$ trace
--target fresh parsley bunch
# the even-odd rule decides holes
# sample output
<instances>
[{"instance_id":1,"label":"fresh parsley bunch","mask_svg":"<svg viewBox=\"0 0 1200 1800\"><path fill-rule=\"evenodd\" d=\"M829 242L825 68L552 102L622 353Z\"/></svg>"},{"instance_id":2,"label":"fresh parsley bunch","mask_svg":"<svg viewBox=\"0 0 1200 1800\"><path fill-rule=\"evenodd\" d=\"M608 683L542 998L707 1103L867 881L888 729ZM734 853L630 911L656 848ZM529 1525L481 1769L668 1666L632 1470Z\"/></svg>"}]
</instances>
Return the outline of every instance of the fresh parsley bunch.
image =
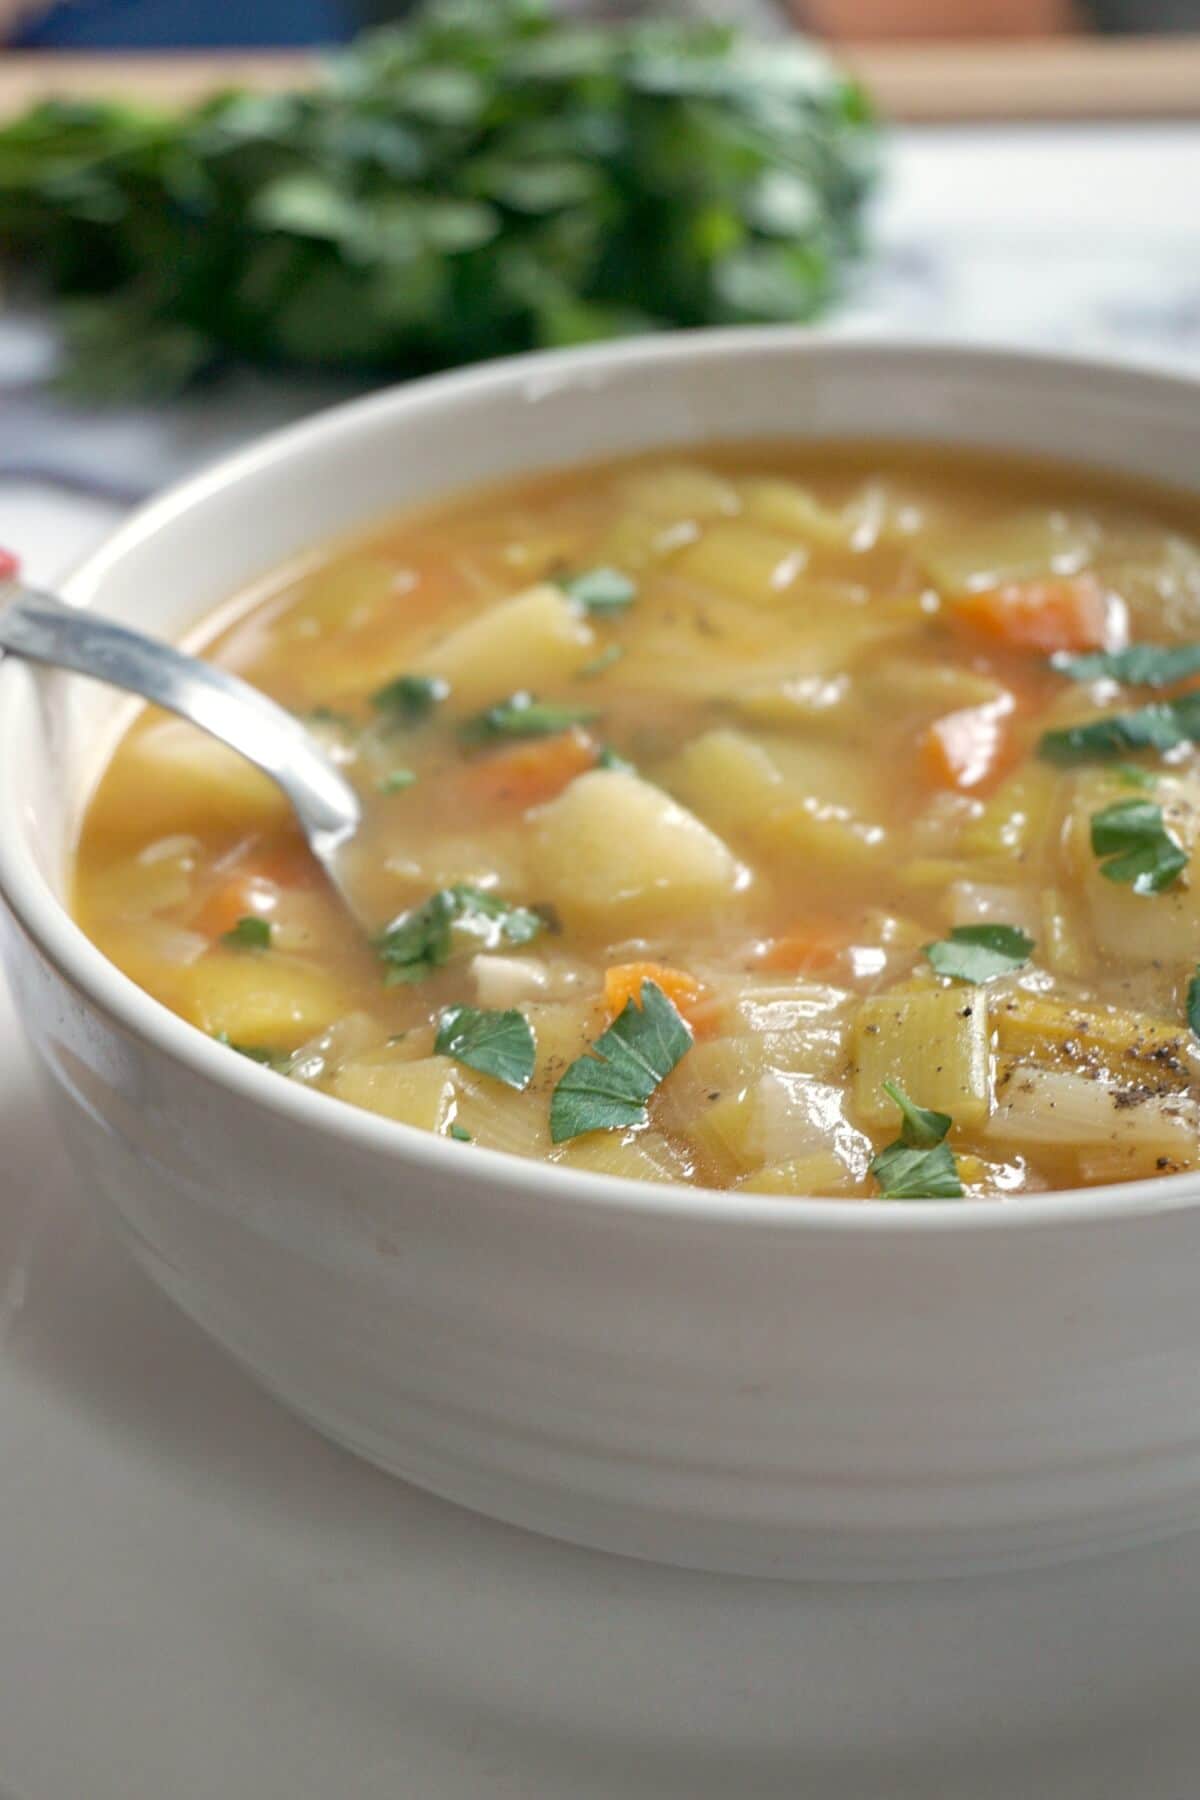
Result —
<instances>
[{"instance_id":1,"label":"fresh parsley bunch","mask_svg":"<svg viewBox=\"0 0 1200 1800\"><path fill-rule=\"evenodd\" d=\"M670 326L811 319L828 304L859 241L862 209L875 165L875 132L864 94L803 40L761 46L717 25L656 22L606 29L555 19L542 0L431 0L411 24L364 37L309 90L269 94L234 91L180 114L162 115L111 103L49 102L0 131L0 241L37 268L67 299L68 377L95 395L170 390L226 358L406 374L509 352Z\"/></svg>"}]
</instances>

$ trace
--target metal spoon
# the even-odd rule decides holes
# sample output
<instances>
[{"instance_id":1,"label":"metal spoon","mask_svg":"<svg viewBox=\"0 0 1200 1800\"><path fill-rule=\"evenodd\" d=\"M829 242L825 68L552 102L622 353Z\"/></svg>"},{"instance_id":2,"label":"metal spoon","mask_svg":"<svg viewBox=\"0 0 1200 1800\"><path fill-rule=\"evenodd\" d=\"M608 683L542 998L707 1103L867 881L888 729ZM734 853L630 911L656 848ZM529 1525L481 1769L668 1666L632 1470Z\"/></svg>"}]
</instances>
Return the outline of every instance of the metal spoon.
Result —
<instances>
[{"instance_id":1,"label":"metal spoon","mask_svg":"<svg viewBox=\"0 0 1200 1800\"><path fill-rule=\"evenodd\" d=\"M181 716L246 758L279 786L293 808L310 849L354 917L365 925L363 911L346 883L342 854L361 825L361 804L354 789L296 717L239 678L150 637L14 581L0 578L0 649L46 665L72 671L145 698Z\"/></svg>"}]
</instances>

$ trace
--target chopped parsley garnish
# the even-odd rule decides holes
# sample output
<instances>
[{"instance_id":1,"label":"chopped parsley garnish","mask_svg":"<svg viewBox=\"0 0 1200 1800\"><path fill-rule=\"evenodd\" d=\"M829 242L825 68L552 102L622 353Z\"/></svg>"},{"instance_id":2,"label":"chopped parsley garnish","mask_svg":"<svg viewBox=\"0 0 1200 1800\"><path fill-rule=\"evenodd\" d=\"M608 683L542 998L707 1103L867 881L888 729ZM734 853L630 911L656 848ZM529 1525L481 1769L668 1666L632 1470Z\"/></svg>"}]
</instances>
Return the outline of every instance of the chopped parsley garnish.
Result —
<instances>
[{"instance_id":1,"label":"chopped parsley garnish","mask_svg":"<svg viewBox=\"0 0 1200 1800\"><path fill-rule=\"evenodd\" d=\"M387 795L402 791L414 785L417 779L415 772L407 768L397 768L384 775L377 784L377 790L380 794Z\"/></svg>"},{"instance_id":2,"label":"chopped parsley garnish","mask_svg":"<svg viewBox=\"0 0 1200 1800\"><path fill-rule=\"evenodd\" d=\"M246 1059L279 1072L286 1067L290 1059L288 1054L277 1050L245 1044L232 1040L224 1030L214 1034L215 1041L228 1048Z\"/></svg>"},{"instance_id":3,"label":"chopped parsley garnish","mask_svg":"<svg viewBox=\"0 0 1200 1800\"><path fill-rule=\"evenodd\" d=\"M473 1141L471 1133L459 1124L452 1124L449 1128L449 1136L455 1140L460 1142L469 1143Z\"/></svg>"},{"instance_id":4,"label":"chopped parsley garnish","mask_svg":"<svg viewBox=\"0 0 1200 1800\"><path fill-rule=\"evenodd\" d=\"M558 703L539 701L527 692L518 692L462 723L458 729L462 742L473 745L487 744L500 739L551 736L567 730L574 725L586 723L597 717L595 709Z\"/></svg>"},{"instance_id":5,"label":"chopped parsley garnish","mask_svg":"<svg viewBox=\"0 0 1200 1800\"><path fill-rule=\"evenodd\" d=\"M631 999L588 1051L569 1066L553 1092L550 1113L551 1137L556 1144L593 1130L629 1128L647 1123L646 1101L694 1043L692 1031L663 991L651 981L642 982L640 1004Z\"/></svg>"},{"instance_id":6,"label":"chopped parsley garnish","mask_svg":"<svg viewBox=\"0 0 1200 1800\"><path fill-rule=\"evenodd\" d=\"M1100 873L1113 882L1131 885L1135 893L1145 895L1158 894L1171 885L1187 865L1188 857L1178 841L1166 827L1161 807L1145 800L1131 799L1111 804L1091 817L1091 846L1100 863Z\"/></svg>"},{"instance_id":7,"label":"chopped parsley garnish","mask_svg":"<svg viewBox=\"0 0 1200 1800\"><path fill-rule=\"evenodd\" d=\"M1010 925L981 923L953 928L946 938L923 946L925 956L938 974L971 984L981 984L997 976L1010 973L1028 962L1034 948L1034 941L1021 929Z\"/></svg>"},{"instance_id":8,"label":"chopped parsley garnish","mask_svg":"<svg viewBox=\"0 0 1200 1800\"><path fill-rule=\"evenodd\" d=\"M447 1056L518 1091L523 1091L529 1084L534 1072L536 1049L533 1031L524 1015L516 1009L502 1011L477 1009L471 1006L461 1005L445 1009L439 1017L435 1048L437 1054Z\"/></svg>"},{"instance_id":9,"label":"chopped parsley garnish","mask_svg":"<svg viewBox=\"0 0 1200 1800\"><path fill-rule=\"evenodd\" d=\"M1134 645L1119 651L1078 656L1060 652L1051 659L1054 669L1075 681L1085 682L1106 677L1125 684L1155 687L1166 686L1200 671L1200 643L1187 643L1173 646L1146 644Z\"/></svg>"},{"instance_id":10,"label":"chopped parsley garnish","mask_svg":"<svg viewBox=\"0 0 1200 1800\"><path fill-rule=\"evenodd\" d=\"M902 1116L900 1137L875 1156L869 1171L878 1184L883 1197L891 1199L954 1199L963 1197L963 1189L953 1152L944 1140L952 1125L950 1115L917 1107L896 1084L890 1081L883 1084L884 1090L899 1108Z\"/></svg>"},{"instance_id":11,"label":"chopped parsley garnish","mask_svg":"<svg viewBox=\"0 0 1200 1800\"><path fill-rule=\"evenodd\" d=\"M478 951L528 943L543 929L543 920L531 909L513 905L483 890L460 884L437 891L426 902L399 915L376 940L376 952L389 968L386 979L389 984L422 980L451 957L456 932L465 940L463 948Z\"/></svg>"},{"instance_id":12,"label":"chopped parsley garnish","mask_svg":"<svg viewBox=\"0 0 1200 1800\"><path fill-rule=\"evenodd\" d=\"M1148 749L1164 751L1200 737L1200 693L1192 693L1172 702L1153 702L1132 712L1099 717L1082 724L1045 733L1039 741L1038 752L1046 760L1063 763L1109 760L1135 750Z\"/></svg>"},{"instance_id":13,"label":"chopped parsley garnish","mask_svg":"<svg viewBox=\"0 0 1200 1800\"><path fill-rule=\"evenodd\" d=\"M1156 786L1157 778L1153 772L1130 763L1120 763L1115 766L1112 772L1123 785L1143 790L1151 790Z\"/></svg>"},{"instance_id":14,"label":"chopped parsley garnish","mask_svg":"<svg viewBox=\"0 0 1200 1800\"><path fill-rule=\"evenodd\" d=\"M301 716L304 722L312 726L323 726L334 728L343 733L350 733L356 729L354 719L348 714L328 706L323 705L312 709Z\"/></svg>"},{"instance_id":15,"label":"chopped parsley garnish","mask_svg":"<svg viewBox=\"0 0 1200 1800\"><path fill-rule=\"evenodd\" d=\"M235 948L256 950L269 948L272 937L272 924L266 918L255 916L242 916L233 927L222 935L222 942Z\"/></svg>"},{"instance_id":16,"label":"chopped parsley garnish","mask_svg":"<svg viewBox=\"0 0 1200 1800\"><path fill-rule=\"evenodd\" d=\"M615 642L609 644L593 659L578 670L578 679L592 679L603 673L621 659L624 653L623 647Z\"/></svg>"},{"instance_id":17,"label":"chopped parsley garnish","mask_svg":"<svg viewBox=\"0 0 1200 1800\"><path fill-rule=\"evenodd\" d=\"M568 596L593 614L612 614L622 612L631 605L637 594L637 584L627 575L617 569L602 566L590 569L562 581L561 586Z\"/></svg>"},{"instance_id":18,"label":"chopped parsley garnish","mask_svg":"<svg viewBox=\"0 0 1200 1800\"><path fill-rule=\"evenodd\" d=\"M450 693L449 683L439 678L402 674L371 695L371 705L392 723L402 726L414 726L424 721Z\"/></svg>"},{"instance_id":19,"label":"chopped parsley garnish","mask_svg":"<svg viewBox=\"0 0 1200 1800\"><path fill-rule=\"evenodd\" d=\"M635 773L635 765L623 757L609 745L603 745L598 753L596 766L601 769Z\"/></svg>"},{"instance_id":20,"label":"chopped parsley garnish","mask_svg":"<svg viewBox=\"0 0 1200 1800\"><path fill-rule=\"evenodd\" d=\"M1195 972L1188 985L1186 1000L1187 1022L1193 1035L1200 1040L1200 964L1198 964Z\"/></svg>"}]
</instances>

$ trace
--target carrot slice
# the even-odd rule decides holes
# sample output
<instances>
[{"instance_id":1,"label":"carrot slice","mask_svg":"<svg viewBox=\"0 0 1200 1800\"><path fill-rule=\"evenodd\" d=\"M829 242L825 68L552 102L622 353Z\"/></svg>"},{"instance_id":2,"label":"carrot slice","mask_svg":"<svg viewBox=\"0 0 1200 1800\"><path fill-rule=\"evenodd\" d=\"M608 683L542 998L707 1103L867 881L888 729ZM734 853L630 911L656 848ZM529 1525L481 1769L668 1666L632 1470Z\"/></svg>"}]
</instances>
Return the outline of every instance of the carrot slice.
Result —
<instances>
[{"instance_id":1,"label":"carrot slice","mask_svg":"<svg viewBox=\"0 0 1200 1800\"><path fill-rule=\"evenodd\" d=\"M588 734L577 727L551 737L512 745L473 762L466 774L467 791L477 802L523 810L555 798L577 775L595 766L599 750Z\"/></svg>"},{"instance_id":2,"label":"carrot slice","mask_svg":"<svg viewBox=\"0 0 1200 1800\"><path fill-rule=\"evenodd\" d=\"M921 741L921 759L926 777L933 786L961 791L974 789L999 773L1012 753L1005 713L995 705L984 705L947 714L931 723Z\"/></svg>"},{"instance_id":3,"label":"carrot slice","mask_svg":"<svg viewBox=\"0 0 1200 1800\"><path fill-rule=\"evenodd\" d=\"M773 971L802 973L832 968L844 956L852 941L845 926L833 922L823 925L817 924L801 926L774 939L757 963L758 967Z\"/></svg>"},{"instance_id":4,"label":"carrot slice","mask_svg":"<svg viewBox=\"0 0 1200 1800\"><path fill-rule=\"evenodd\" d=\"M0 547L0 581L8 581L16 577L20 568L20 559L13 553Z\"/></svg>"},{"instance_id":5,"label":"carrot slice","mask_svg":"<svg viewBox=\"0 0 1200 1800\"><path fill-rule=\"evenodd\" d=\"M619 1015L630 1000L640 1005L643 982L649 981L656 984L694 1030L700 1030L708 1021L709 1004L702 983L685 971L651 962L636 962L610 967L605 974L604 996L606 1009L611 1020Z\"/></svg>"},{"instance_id":6,"label":"carrot slice","mask_svg":"<svg viewBox=\"0 0 1200 1800\"><path fill-rule=\"evenodd\" d=\"M1109 647L1116 632L1115 608L1094 575L1084 573L1074 576L1005 583L997 587L956 596L950 605L953 618L1006 648L1051 654L1060 651L1075 652Z\"/></svg>"},{"instance_id":7,"label":"carrot slice","mask_svg":"<svg viewBox=\"0 0 1200 1800\"><path fill-rule=\"evenodd\" d=\"M287 841L251 851L247 859L206 897L193 922L194 929L215 941L234 928L242 917L270 914L273 910L281 892L311 886L317 877L317 868L306 846L296 842Z\"/></svg>"}]
</instances>

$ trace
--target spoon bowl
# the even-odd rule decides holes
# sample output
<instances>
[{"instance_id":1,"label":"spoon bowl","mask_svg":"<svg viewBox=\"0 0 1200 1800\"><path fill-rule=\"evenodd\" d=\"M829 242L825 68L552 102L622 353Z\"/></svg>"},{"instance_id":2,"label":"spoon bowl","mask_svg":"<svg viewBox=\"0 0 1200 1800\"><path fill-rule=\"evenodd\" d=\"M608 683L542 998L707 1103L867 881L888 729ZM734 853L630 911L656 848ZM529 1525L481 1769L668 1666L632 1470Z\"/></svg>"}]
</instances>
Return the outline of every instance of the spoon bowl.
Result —
<instances>
[{"instance_id":1,"label":"spoon bowl","mask_svg":"<svg viewBox=\"0 0 1200 1800\"><path fill-rule=\"evenodd\" d=\"M291 805L311 851L354 918L367 930L370 925L349 881L345 853L361 825L361 805L354 788L295 716L241 679L153 637L73 606L10 578L0 586L0 651L88 677L151 701L194 724L248 760L277 784Z\"/></svg>"}]
</instances>

